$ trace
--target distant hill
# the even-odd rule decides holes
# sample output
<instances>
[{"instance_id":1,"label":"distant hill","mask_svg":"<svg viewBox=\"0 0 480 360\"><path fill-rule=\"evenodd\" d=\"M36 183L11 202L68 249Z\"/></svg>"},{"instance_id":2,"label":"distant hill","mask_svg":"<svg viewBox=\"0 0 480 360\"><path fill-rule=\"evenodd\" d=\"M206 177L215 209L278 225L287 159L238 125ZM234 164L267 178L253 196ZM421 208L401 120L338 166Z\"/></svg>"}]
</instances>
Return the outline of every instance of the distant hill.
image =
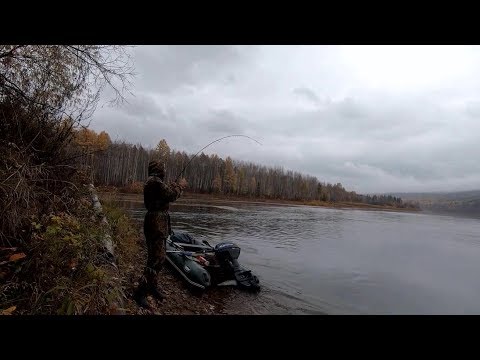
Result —
<instances>
[{"instance_id":1,"label":"distant hill","mask_svg":"<svg viewBox=\"0 0 480 360\"><path fill-rule=\"evenodd\" d=\"M415 193L391 193L392 196L400 197L405 201L414 201L419 203L421 209L436 213L444 213L466 215L480 217L480 190L470 190L472 191L448 192Z\"/></svg>"}]
</instances>

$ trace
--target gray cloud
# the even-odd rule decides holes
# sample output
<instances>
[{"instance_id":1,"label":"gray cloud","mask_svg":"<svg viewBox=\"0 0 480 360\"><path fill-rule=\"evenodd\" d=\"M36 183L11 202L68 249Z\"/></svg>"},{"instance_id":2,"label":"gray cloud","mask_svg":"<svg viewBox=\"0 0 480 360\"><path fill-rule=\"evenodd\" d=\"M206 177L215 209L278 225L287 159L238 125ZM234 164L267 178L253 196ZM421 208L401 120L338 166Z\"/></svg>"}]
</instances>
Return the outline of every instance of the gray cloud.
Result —
<instances>
[{"instance_id":1,"label":"gray cloud","mask_svg":"<svg viewBox=\"0 0 480 360\"><path fill-rule=\"evenodd\" d=\"M480 101L468 101L466 104L466 113L475 118L480 118Z\"/></svg>"},{"instance_id":2,"label":"gray cloud","mask_svg":"<svg viewBox=\"0 0 480 360\"><path fill-rule=\"evenodd\" d=\"M200 45L196 46L143 46L136 49L135 56L136 66L138 70L137 86L145 90L163 93L171 92L183 86L196 86L211 82L219 81L221 79L230 83L235 82L235 74L225 72L226 66L237 63L241 64L246 58L243 52L232 46L211 46Z\"/></svg>"},{"instance_id":3,"label":"gray cloud","mask_svg":"<svg viewBox=\"0 0 480 360\"><path fill-rule=\"evenodd\" d=\"M293 91L293 93L298 95L310 101L315 104L319 104L320 103L320 99L317 96L314 91L310 89L305 87L300 87L302 88L295 88Z\"/></svg>"},{"instance_id":4,"label":"gray cloud","mask_svg":"<svg viewBox=\"0 0 480 360\"><path fill-rule=\"evenodd\" d=\"M341 182L346 188L361 192L466 190L480 187L480 112L479 89L480 72L474 64L480 60L480 48L434 48L431 55L432 67L427 63L428 49L407 48L395 49L395 57L381 48L278 46L139 46L134 51L137 76L129 103L117 108L108 107L98 108L91 125L98 130L107 130L112 137L154 147L162 137L175 149L195 152L217 138L235 133L252 136L262 142L261 148L247 139L236 138L217 143L206 151L243 160L305 172L327 182Z\"/></svg>"},{"instance_id":5,"label":"gray cloud","mask_svg":"<svg viewBox=\"0 0 480 360\"><path fill-rule=\"evenodd\" d=\"M242 133L244 125L245 120L240 118L236 116L228 110L211 110L211 117L204 119L200 119L199 123L205 130L213 133L224 134L235 134Z\"/></svg>"},{"instance_id":6,"label":"gray cloud","mask_svg":"<svg viewBox=\"0 0 480 360\"><path fill-rule=\"evenodd\" d=\"M366 111L353 99L351 98L346 98L337 105L337 110L341 116L348 118L355 118L362 117L367 115Z\"/></svg>"}]
</instances>

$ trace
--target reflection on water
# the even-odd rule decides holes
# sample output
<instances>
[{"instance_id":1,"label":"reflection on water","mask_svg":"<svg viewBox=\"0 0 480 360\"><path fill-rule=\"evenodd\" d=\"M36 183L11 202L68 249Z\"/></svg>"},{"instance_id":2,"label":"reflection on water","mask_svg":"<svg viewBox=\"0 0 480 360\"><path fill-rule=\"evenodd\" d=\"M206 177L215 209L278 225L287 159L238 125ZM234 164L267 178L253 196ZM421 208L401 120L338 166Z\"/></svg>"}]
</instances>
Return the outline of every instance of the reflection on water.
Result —
<instances>
[{"instance_id":1,"label":"reflection on water","mask_svg":"<svg viewBox=\"0 0 480 360\"><path fill-rule=\"evenodd\" d=\"M213 244L227 240L237 242L242 248L240 261L259 275L264 291L251 304L255 313L304 314L330 313L335 314L353 314L480 313L480 282L476 279L480 271L480 222L476 220L422 214L330 209L301 206L290 207L238 202L190 200L171 204L173 230L186 231ZM118 200L136 218L142 221L145 213L141 196L126 195Z\"/></svg>"}]
</instances>

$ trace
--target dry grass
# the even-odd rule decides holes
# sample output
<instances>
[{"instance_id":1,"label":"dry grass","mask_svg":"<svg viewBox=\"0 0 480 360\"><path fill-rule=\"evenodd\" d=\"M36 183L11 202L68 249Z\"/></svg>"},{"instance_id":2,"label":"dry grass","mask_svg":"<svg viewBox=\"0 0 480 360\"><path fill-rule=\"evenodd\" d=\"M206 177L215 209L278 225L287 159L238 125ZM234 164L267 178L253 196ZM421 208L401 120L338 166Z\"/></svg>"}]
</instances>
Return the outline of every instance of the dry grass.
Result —
<instances>
[{"instance_id":1,"label":"dry grass","mask_svg":"<svg viewBox=\"0 0 480 360\"><path fill-rule=\"evenodd\" d=\"M54 209L68 211L74 201L78 189L76 183L82 175L66 161L62 161L67 157L67 146L72 136L72 127L66 122L61 122L50 114L43 112L37 108L27 106L18 101L3 100L0 104L0 151L2 155L0 163L0 246L15 246L24 244L29 238L28 230L32 217L50 213Z\"/></svg>"},{"instance_id":2,"label":"dry grass","mask_svg":"<svg viewBox=\"0 0 480 360\"><path fill-rule=\"evenodd\" d=\"M114 273L104 259L100 239L106 231L95 216L86 191L81 184L86 183L86 176L68 163L68 146L72 133L71 123L61 121L52 114L19 102L4 100L0 105L0 151L2 155L0 165L0 310L16 305L16 313L33 314L76 314L107 313L110 299L118 295Z\"/></svg>"},{"instance_id":3,"label":"dry grass","mask_svg":"<svg viewBox=\"0 0 480 360\"><path fill-rule=\"evenodd\" d=\"M143 191L144 183L142 182L136 181L131 183L126 186L119 189L119 192L126 193L130 193L139 194L143 193Z\"/></svg>"},{"instance_id":4,"label":"dry grass","mask_svg":"<svg viewBox=\"0 0 480 360\"><path fill-rule=\"evenodd\" d=\"M104 257L104 251L101 244L106 231L95 214L85 192L85 194L70 213L53 213L31 222L31 239L24 249L26 256L22 261L10 265L10 276L0 287L0 309L15 305L18 314L107 314L113 311L110 307L111 300L123 295L114 270Z\"/></svg>"}]
</instances>

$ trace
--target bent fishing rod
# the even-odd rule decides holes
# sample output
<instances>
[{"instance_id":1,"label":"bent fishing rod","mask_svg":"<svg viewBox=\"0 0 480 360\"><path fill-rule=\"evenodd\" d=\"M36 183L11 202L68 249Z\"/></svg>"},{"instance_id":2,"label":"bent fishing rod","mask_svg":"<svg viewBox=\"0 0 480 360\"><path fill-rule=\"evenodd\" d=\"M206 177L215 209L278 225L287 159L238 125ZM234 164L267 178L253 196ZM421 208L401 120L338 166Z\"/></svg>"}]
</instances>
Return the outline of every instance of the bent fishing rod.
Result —
<instances>
[{"instance_id":1,"label":"bent fishing rod","mask_svg":"<svg viewBox=\"0 0 480 360\"><path fill-rule=\"evenodd\" d=\"M261 143L254 139L248 136L244 135L229 135L218 139L210 143L197 152L187 163L182 170L178 175L175 180L176 183L182 174L186 169L191 162L198 154L211 145L217 142L230 137L245 137L254 141L260 145L262 145Z\"/></svg>"}]
</instances>

